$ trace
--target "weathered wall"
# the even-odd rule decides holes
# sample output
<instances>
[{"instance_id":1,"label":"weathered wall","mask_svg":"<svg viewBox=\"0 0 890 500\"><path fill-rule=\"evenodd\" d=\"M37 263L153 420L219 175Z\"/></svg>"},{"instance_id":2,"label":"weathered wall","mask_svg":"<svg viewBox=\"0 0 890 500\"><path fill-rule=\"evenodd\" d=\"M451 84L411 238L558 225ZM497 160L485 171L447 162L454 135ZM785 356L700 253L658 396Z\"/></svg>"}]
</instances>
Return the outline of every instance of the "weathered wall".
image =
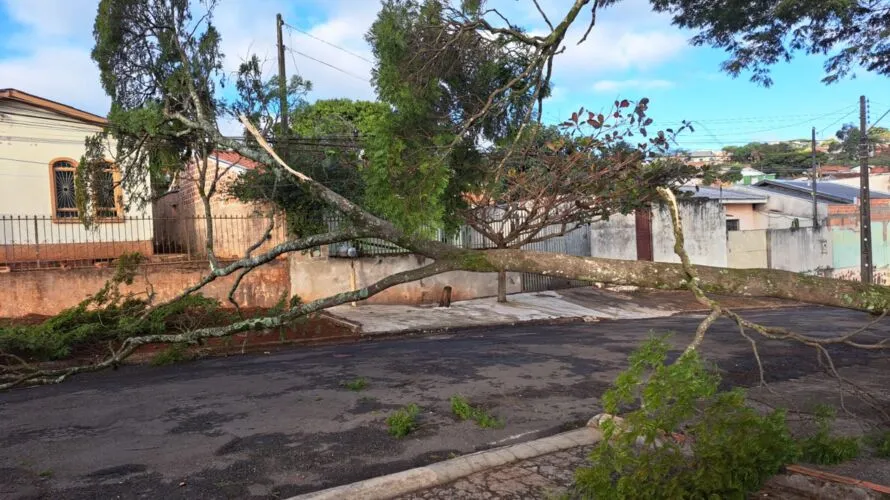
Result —
<instances>
[{"instance_id":1,"label":"weathered wall","mask_svg":"<svg viewBox=\"0 0 890 500\"><path fill-rule=\"evenodd\" d=\"M828 232L823 226L817 228L808 228L773 230L768 231L767 236L770 268L812 274L821 274L827 272L832 266L832 248Z\"/></svg>"},{"instance_id":2,"label":"weathered wall","mask_svg":"<svg viewBox=\"0 0 890 500\"><path fill-rule=\"evenodd\" d=\"M369 285L389 275L423 266L431 262L425 258L413 255L366 257L354 259L325 258L326 252L322 252L318 259L294 253L290 258L290 268L291 294L300 296L304 302L326 297L334 294L352 290L352 274L354 266L356 289ZM438 302L444 286L452 286L452 300L463 300L497 295L496 275L491 273L475 273L459 271L446 273L390 288L368 299L367 303L390 304L413 304ZM521 292L520 274L508 273L508 293Z\"/></svg>"},{"instance_id":3,"label":"weathered wall","mask_svg":"<svg viewBox=\"0 0 890 500\"><path fill-rule=\"evenodd\" d=\"M727 231L727 263L728 267L733 268L752 269L750 268L768 268L767 234L767 230L744 230L740 231Z\"/></svg>"},{"instance_id":4,"label":"weathered wall","mask_svg":"<svg viewBox=\"0 0 890 500\"><path fill-rule=\"evenodd\" d=\"M832 266L834 275L839 278L858 280L860 275L860 246L859 207L852 205L833 205L829 207L828 227L833 255ZM872 263L875 275L875 281L883 283L890 271L890 237L888 225L890 225L890 200L871 200Z\"/></svg>"},{"instance_id":5,"label":"weathered wall","mask_svg":"<svg viewBox=\"0 0 890 500\"><path fill-rule=\"evenodd\" d=\"M75 305L102 287L115 271L110 268L58 269L0 273L0 317L18 317L30 314L52 315ZM281 259L260 267L245 277L236 293L236 299L242 307L273 307L290 289L287 260ZM198 281L207 271L206 264L146 265L132 286L122 288L140 293L146 289L146 277L153 287L159 301L171 298L188 286ZM235 276L231 276L217 280L203 289L202 294L218 299L228 308L227 295Z\"/></svg>"},{"instance_id":6,"label":"weathered wall","mask_svg":"<svg viewBox=\"0 0 890 500\"><path fill-rule=\"evenodd\" d=\"M679 209L683 227L685 248L693 264L721 267L727 267L727 249L724 205L715 200L684 200L679 202ZM652 227L654 260L660 262L679 262L679 257L674 253L673 246L675 242L669 209L665 204L653 207Z\"/></svg>"},{"instance_id":7,"label":"weathered wall","mask_svg":"<svg viewBox=\"0 0 890 500\"><path fill-rule=\"evenodd\" d=\"M625 215L617 214L612 216L607 220L590 223L590 234L591 256L606 258L626 260L637 260L635 218L633 214Z\"/></svg>"}]
</instances>

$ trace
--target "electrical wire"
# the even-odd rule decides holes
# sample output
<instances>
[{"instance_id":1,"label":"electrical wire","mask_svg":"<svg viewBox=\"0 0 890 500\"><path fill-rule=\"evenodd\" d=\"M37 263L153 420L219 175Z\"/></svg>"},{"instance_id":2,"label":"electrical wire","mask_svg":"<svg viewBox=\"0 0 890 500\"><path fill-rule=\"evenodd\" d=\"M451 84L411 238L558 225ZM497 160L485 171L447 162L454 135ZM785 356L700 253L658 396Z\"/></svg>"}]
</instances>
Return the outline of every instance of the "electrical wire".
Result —
<instances>
[{"instance_id":1,"label":"electrical wire","mask_svg":"<svg viewBox=\"0 0 890 500\"><path fill-rule=\"evenodd\" d=\"M888 110L883 113L867 130L866 133L870 131L885 117L890 113L890 108L888 108Z\"/></svg>"},{"instance_id":2,"label":"electrical wire","mask_svg":"<svg viewBox=\"0 0 890 500\"><path fill-rule=\"evenodd\" d=\"M289 28L332 47L337 49L354 57L364 61L373 65L375 61L372 61L358 54L351 51L331 42L329 42L299 28L291 25L287 23L283 23L283 25Z\"/></svg>"},{"instance_id":3,"label":"electrical wire","mask_svg":"<svg viewBox=\"0 0 890 500\"><path fill-rule=\"evenodd\" d=\"M326 62L289 47L286 47L286 49L296 54L319 63L329 67L335 70L357 79L366 82L369 80L364 77L355 74Z\"/></svg>"}]
</instances>

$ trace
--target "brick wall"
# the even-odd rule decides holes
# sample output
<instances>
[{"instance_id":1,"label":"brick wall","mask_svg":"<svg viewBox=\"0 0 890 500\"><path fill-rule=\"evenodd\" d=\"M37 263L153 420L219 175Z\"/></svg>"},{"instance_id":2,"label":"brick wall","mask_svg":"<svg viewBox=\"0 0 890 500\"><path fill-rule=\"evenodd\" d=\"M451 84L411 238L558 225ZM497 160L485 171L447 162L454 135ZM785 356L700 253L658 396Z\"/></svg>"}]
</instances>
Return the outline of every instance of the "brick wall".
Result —
<instances>
[{"instance_id":1,"label":"brick wall","mask_svg":"<svg viewBox=\"0 0 890 500\"><path fill-rule=\"evenodd\" d=\"M31 314L52 315L77 304L91 294L96 292L112 275L114 270L110 268L58 269L0 273L0 317L19 317ZM277 260L258 268L244 278L235 296L241 307L271 308L286 294L290 294L290 280L287 260ZM207 264L151 264L144 267L132 286L123 289L142 293L146 288L146 278L154 288L159 302L173 297L187 287L201 279L207 272ZM203 289L203 295L221 300L223 307L232 307L226 300L235 275L219 279Z\"/></svg>"}]
</instances>

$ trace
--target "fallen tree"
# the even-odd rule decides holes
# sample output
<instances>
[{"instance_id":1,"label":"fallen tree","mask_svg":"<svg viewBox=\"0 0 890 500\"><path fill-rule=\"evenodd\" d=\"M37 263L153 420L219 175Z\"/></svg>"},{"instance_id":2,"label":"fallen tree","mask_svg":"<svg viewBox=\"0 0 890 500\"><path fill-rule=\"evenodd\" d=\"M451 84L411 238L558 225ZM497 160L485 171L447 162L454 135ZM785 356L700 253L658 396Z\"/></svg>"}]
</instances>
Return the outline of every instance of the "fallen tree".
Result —
<instances>
[{"instance_id":1,"label":"fallen tree","mask_svg":"<svg viewBox=\"0 0 890 500\"><path fill-rule=\"evenodd\" d=\"M58 383L75 374L117 367L142 346L149 344L192 344L245 331L277 327L335 305L363 300L391 287L449 271L496 272L526 272L608 284L691 291L711 310L690 348L695 350L712 322L722 315L737 321L743 333L748 328L765 337L797 341L814 347L826 356L825 346L838 344L867 349L890 349L890 339L865 344L857 337L864 329L831 337L821 337L761 327L724 308L706 294L773 297L882 314L890 308L890 288L774 270L726 269L691 265L683 250L682 234L673 196L661 186L651 186L673 207L679 264L578 257L508 248L489 250L463 249L429 239L411 224L397 223L340 194L291 165L282 157L245 114L238 117L246 130L246 140L223 136L217 125L223 110L214 98L214 73L219 71L218 36L206 15L196 22L208 25L199 33L185 3L171 5L137 2L135 16L129 1L102 0L96 30L97 48L93 55L99 62L107 92L116 100L110 133L127 136L122 153L129 178L140 178L132 171L148 168L134 151L151 144L153 150L168 150L167 157L186 157L221 147L232 149L302 183L307 193L349 221L343 228L323 234L295 237L264 252L254 253L260 244L248 246L242 259L224 265L211 257L206 276L167 302L153 303L150 293L147 306L139 312L137 322L200 291L204 286L223 277L236 275L229 299L246 274L280 256L358 238L379 238L434 261L429 265L389 276L369 286L306 303L296 302L269 316L236 320L224 325L195 328L176 333L162 332L132 335L109 347L109 355L94 364L46 370L8 352L0 378L0 390L23 384ZM559 53L567 31L588 1L577 0L548 36L529 36L510 24L496 28L486 18L490 11L453 10L448 23L435 27L451 35L442 40L460 40L465 30L478 30L505 38L505 47L520 43L525 49L515 75L472 106L468 103L456 130L451 130L451 140L422 161L448 164L448 155L474 131L473 126L512 103L507 94L519 84L538 104L549 80L552 58ZM667 147L674 130L656 132L638 147L639 152ZM600 150L625 134L587 135L587 147ZM133 33L145 33L170 43L144 47L130 43ZM639 128L651 124L645 116L646 101L640 100L632 109ZM405 80L422 79L432 66L424 64ZM146 72L144 65L158 61L169 73ZM603 120L592 113L587 122L594 128L602 128ZM530 120L531 105L523 110L520 129ZM618 179L624 171L619 165L605 179ZM544 200L540 203L559 211L560 204ZM516 152L509 144L502 157L507 158ZM568 125L578 125L580 113L575 113ZM639 194L631 190L621 196L633 197ZM212 240L208 238L208 253L212 256ZM489 197L495 199L503 193L493 192ZM569 218L567 226L582 219ZM396 201L401 193L390 192ZM645 186L645 176L637 181Z\"/></svg>"}]
</instances>

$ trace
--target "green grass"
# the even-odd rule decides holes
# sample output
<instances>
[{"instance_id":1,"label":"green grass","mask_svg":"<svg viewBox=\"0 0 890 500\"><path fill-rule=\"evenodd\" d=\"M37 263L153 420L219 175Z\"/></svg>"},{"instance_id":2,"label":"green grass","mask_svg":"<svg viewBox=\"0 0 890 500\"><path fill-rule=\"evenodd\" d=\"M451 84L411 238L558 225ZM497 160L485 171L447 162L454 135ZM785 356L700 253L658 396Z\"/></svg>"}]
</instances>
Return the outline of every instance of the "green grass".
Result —
<instances>
[{"instance_id":1,"label":"green grass","mask_svg":"<svg viewBox=\"0 0 890 500\"><path fill-rule=\"evenodd\" d=\"M452 412L459 420L474 420L481 428L501 428L505 425L503 421L491 415L482 408L472 406L466 398L460 395L453 395L450 400Z\"/></svg>"},{"instance_id":2,"label":"green grass","mask_svg":"<svg viewBox=\"0 0 890 500\"><path fill-rule=\"evenodd\" d=\"M401 409L396 411L386 419L389 434L397 438L401 438L406 436L418 428L417 419L420 412L420 407L412 402Z\"/></svg>"},{"instance_id":3,"label":"green grass","mask_svg":"<svg viewBox=\"0 0 890 500\"><path fill-rule=\"evenodd\" d=\"M890 459L890 430L885 430L887 431L880 432L872 436L869 441L874 448L874 452L875 456L886 459Z\"/></svg>"},{"instance_id":4,"label":"green grass","mask_svg":"<svg viewBox=\"0 0 890 500\"><path fill-rule=\"evenodd\" d=\"M41 471L38 476L44 479L48 479L52 477L53 475L53 471L48 469L48 470Z\"/></svg>"},{"instance_id":5,"label":"green grass","mask_svg":"<svg viewBox=\"0 0 890 500\"><path fill-rule=\"evenodd\" d=\"M185 361L191 358L191 356L187 348L184 344L173 344L156 354L152 359L150 363L153 366L164 366Z\"/></svg>"},{"instance_id":6,"label":"green grass","mask_svg":"<svg viewBox=\"0 0 890 500\"><path fill-rule=\"evenodd\" d=\"M805 462L821 465L835 465L852 459L860 455L860 439L855 437L831 436L831 423L835 417L835 412L833 408L820 404L815 411L816 416L817 430L814 434L799 441L800 459Z\"/></svg>"},{"instance_id":7,"label":"green grass","mask_svg":"<svg viewBox=\"0 0 890 500\"><path fill-rule=\"evenodd\" d=\"M368 384L367 380L363 377L358 377L348 381L343 381L340 385L346 388L351 391L355 391L356 392L361 391L367 388Z\"/></svg>"},{"instance_id":8,"label":"green grass","mask_svg":"<svg viewBox=\"0 0 890 500\"><path fill-rule=\"evenodd\" d=\"M821 465L832 465L841 463L857 457L860 452L860 444L859 439L852 437L841 437L828 435L827 433L817 432L816 434L801 440L800 445L801 454L800 457L802 461L809 463Z\"/></svg>"}]
</instances>

